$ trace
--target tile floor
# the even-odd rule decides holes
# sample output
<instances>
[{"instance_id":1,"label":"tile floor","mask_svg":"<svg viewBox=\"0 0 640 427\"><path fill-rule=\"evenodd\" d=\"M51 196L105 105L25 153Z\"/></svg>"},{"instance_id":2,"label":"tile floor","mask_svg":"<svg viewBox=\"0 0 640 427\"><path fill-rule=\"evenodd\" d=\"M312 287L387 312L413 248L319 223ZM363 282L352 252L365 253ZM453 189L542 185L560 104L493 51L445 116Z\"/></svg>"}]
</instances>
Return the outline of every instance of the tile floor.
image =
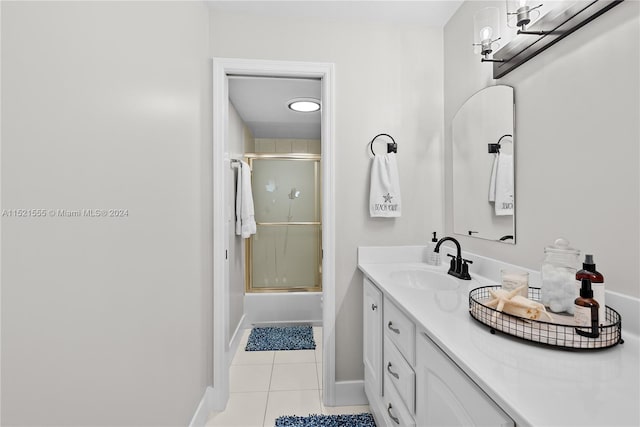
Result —
<instances>
[{"instance_id":1,"label":"tile floor","mask_svg":"<svg viewBox=\"0 0 640 427\"><path fill-rule=\"evenodd\" d=\"M326 407L322 404L322 327L313 327L316 350L276 351L244 351L250 331L245 331L230 369L230 397L225 411L212 414L207 424L208 427L231 426L274 426L276 418L283 415L293 415L306 416L310 414L351 414L369 412L368 406Z\"/></svg>"}]
</instances>

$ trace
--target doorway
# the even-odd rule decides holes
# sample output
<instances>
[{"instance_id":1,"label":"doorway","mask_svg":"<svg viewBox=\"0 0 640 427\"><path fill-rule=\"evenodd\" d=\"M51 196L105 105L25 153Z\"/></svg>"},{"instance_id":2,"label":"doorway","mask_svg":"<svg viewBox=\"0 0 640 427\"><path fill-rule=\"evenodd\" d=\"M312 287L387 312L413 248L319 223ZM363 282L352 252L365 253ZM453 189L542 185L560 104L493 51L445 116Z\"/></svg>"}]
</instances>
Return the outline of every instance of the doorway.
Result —
<instances>
[{"instance_id":1,"label":"doorway","mask_svg":"<svg viewBox=\"0 0 640 427\"><path fill-rule=\"evenodd\" d=\"M229 122L229 76L260 76L264 77L320 79L322 98L320 180L322 190L321 203L321 263L322 315L323 337L322 342L323 358L323 403L328 406L335 405L335 246L334 168L333 107L333 82L334 64L213 58L213 195L213 296L213 383L210 406L213 411L225 408L229 393L229 367L234 349L234 341L229 336L229 288L229 225L228 221L230 213L225 204L234 190L228 183L228 173L232 158L228 148ZM296 189L292 194L295 199Z\"/></svg>"}]
</instances>

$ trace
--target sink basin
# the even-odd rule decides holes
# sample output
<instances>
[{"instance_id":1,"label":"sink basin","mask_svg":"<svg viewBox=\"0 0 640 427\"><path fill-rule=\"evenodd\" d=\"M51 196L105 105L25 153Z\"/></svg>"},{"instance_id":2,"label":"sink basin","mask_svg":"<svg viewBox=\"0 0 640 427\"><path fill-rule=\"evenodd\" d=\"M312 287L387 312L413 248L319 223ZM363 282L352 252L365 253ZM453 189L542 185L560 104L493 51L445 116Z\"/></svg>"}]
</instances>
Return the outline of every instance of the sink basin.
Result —
<instances>
[{"instance_id":1,"label":"sink basin","mask_svg":"<svg viewBox=\"0 0 640 427\"><path fill-rule=\"evenodd\" d=\"M415 268L417 269L411 269L395 271L391 272L390 277L400 285L418 289L451 290L458 288L460 285L461 280L455 278L441 271Z\"/></svg>"}]
</instances>

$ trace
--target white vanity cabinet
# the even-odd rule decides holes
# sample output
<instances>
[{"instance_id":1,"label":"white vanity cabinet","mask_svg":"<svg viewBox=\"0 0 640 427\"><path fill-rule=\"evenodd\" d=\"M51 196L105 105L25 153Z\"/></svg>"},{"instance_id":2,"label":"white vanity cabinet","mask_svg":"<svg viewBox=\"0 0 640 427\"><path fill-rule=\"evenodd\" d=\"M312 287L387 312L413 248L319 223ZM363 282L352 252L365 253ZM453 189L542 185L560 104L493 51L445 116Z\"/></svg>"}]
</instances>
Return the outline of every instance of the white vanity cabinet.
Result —
<instances>
[{"instance_id":1,"label":"white vanity cabinet","mask_svg":"<svg viewBox=\"0 0 640 427\"><path fill-rule=\"evenodd\" d=\"M369 400L370 407L379 425L411 427L415 425L415 373L414 369L415 355L415 323L391 301L384 298L382 292L365 277L363 287L363 316L364 342L363 355L365 383L365 391Z\"/></svg>"},{"instance_id":2,"label":"white vanity cabinet","mask_svg":"<svg viewBox=\"0 0 640 427\"><path fill-rule=\"evenodd\" d=\"M515 424L464 372L432 341L424 331L419 331L416 336L416 399L417 403L416 412L416 423L421 426L514 426Z\"/></svg>"},{"instance_id":3,"label":"white vanity cabinet","mask_svg":"<svg viewBox=\"0 0 640 427\"><path fill-rule=\"evenodd\" d=\"M422 325L418 325L403 309L392 301L366 277L364 283L364 345L365 389L371 409L378 424L394 427L429 426L515 426L514 422L432 341Z\"/></svg>"}]
</instances>

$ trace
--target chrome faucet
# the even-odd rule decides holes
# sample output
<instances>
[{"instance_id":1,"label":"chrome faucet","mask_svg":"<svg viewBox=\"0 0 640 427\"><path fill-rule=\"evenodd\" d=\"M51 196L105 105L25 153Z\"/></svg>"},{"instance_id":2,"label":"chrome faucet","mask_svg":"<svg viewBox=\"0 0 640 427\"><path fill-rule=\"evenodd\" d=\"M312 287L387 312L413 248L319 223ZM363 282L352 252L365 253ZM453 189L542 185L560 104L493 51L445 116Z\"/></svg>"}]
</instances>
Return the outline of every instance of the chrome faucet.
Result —
<instances>
[{"instance_id":1,"label":"chrome faucet","mask_svg":"<svg viewBox=\"0 0 640 427\"><path fill-rule=\"evenodd\" d=\"M456 245L457 255L455 256L448 254L452 259L450 263L450 268L448 274L463 280L472 280L468 270L468 264L472 264L473 262L469 260L462 258L461 251L461 247L459 242L455 238L451 237L444 237L439 240L436 245L434 249L434 253L439 253L440 247L444 242L449 241L453 242Z\"/></svg>"}]
</instances>

